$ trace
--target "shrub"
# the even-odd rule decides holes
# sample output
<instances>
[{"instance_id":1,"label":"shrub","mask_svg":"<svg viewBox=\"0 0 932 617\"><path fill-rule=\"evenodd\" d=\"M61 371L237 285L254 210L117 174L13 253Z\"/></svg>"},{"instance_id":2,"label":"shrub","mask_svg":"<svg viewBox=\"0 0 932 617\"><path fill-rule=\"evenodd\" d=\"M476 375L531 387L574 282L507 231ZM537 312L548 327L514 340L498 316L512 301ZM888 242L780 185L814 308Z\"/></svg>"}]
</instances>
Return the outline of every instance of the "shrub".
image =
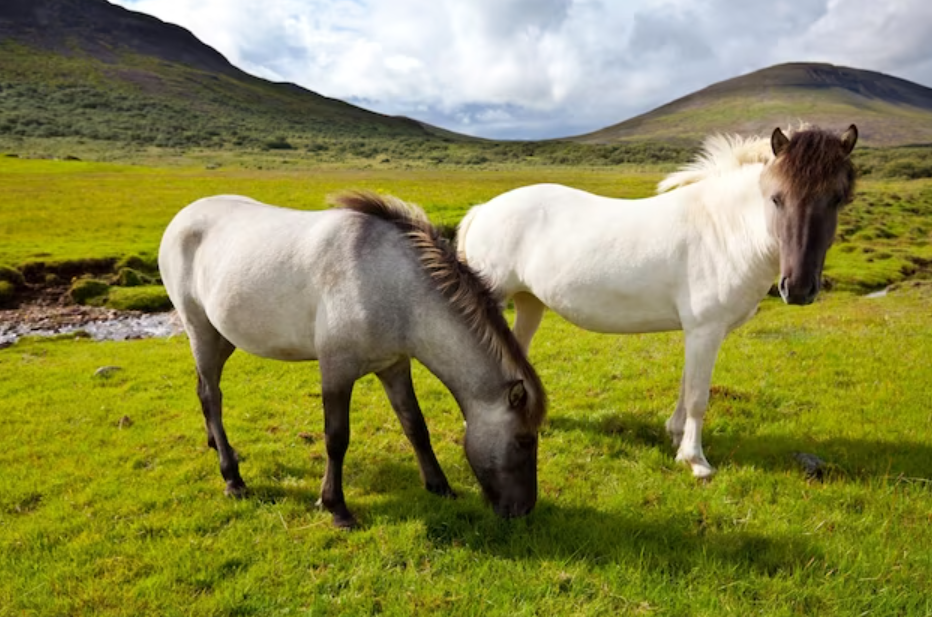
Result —
<instances>
[{"instance_id":1,"label":"shrub","mask_svg":"<svg viewBox=\"0 0 932 617\"><path fill-rule=\"evenodd\" d=\"M263 145L264 149L273 150L289 150L293 149L293 145L283 136L277 136L275 138L265 141Z\"/></svg>"},{"instance_id":2,"label":"shrub","mask_svg":"<svg viewBox=\"0 0 932 617\"><path fill-rule=\"evenodd\" d=\"M135 287L116 287L111 290L107 300L107 306L120 310L132 310L146 312L155 312L171 310L172 306L164 287L157 285L146 285Z\"/></svg>"}]
</instances>

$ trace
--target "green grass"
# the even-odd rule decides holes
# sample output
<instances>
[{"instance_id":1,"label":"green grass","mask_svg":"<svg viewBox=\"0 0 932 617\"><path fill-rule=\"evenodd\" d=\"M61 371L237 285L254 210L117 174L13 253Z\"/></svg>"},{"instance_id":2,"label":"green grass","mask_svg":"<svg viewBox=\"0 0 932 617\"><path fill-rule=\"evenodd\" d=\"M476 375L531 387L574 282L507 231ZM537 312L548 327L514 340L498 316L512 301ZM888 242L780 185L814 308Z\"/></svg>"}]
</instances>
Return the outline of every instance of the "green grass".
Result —
<instances>
[{"instance_id":1,"label":"green grass","mask_svg":"<svg viewBox=\"0 0 932 617\"><path fill-rule=\"evenodd\" d=\"M551 181L572 184L603 194L630 197L649 195L660 175L654 172L620 174L616 171L561 168L486 171L464 170L358 170L341 168L289 170L174 168L155 168L95 163L0 158L0 234L5 240L0 246L0 264L18 265L39 261L49 262L116 257L133 254L151 257L156 253L161 233L176 212L192 201L212 194L237 193L282 206L307 209L324 208L327 194L355 188L388 192L426 207L436 223L455 224L468 208L511 188L535 182Z\"/></svg>"},{"instance_id":2,"label":"green grass","mask_svg":"<svg viewBox=\"0 0 932 617\"><path fill-rule=\"evenodd\" d=\"M462 423L451 396L421 369L414 376L439 458L461 499L446 501L421 490L414 457L375 379L358 383L352 408L353 436L346 467L347 500L363 523L351 534L331 529L330 516L313 509L325 463L318 373L315 364L285 364L234 354L224 379L226 425L253 494L242 502L224 498L215 455L206 445L185 338L102 344L82 340L24 341L0 352L0 570L0 614L89 615L465 614L469 615L558 614L929 614L931 605L932 465L928 402L932 397L932 331L928 326L929 293L922 288L871 301L837 293L803 310L766 301L760 315L726 341L717 368L705 437L706 452L721 471L710 484L697 483L674 459L661 426L674 405L682 360L679 334L612 337L585 333L548 314L532 355L553 400L539 453L541 503L528 519L502 522L484 505L460 447ZM824 483L807 481L792 457L795 451L817 454L833 468ZM93 373L104 364L123 367L103 378Z\"/></svg>"}]
</instances>

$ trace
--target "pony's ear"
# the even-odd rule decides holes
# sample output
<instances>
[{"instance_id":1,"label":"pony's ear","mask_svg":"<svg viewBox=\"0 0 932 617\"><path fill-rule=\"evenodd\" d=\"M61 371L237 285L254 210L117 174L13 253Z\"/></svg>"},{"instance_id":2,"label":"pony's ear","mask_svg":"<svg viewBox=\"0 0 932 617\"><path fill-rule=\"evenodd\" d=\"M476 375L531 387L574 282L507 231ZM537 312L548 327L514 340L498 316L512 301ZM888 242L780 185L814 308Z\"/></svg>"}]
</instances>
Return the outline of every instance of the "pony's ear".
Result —
<instances>
[{"instance_id":1,"label":"pony's ear","mask_svg":"<svg viewBox=\"0 0 932 617\"><path fill-rule=\"evenodd\" d=\"M527 393L522 380L515 380L510 386L508 392L508 398L509 406L513 409L519 409L525 406L527 401Z\"/></svg>"},{"instance_id":2,"label":"pony's ear","mask_svg":"<svg viewBox=\"0 0 932 617\"><path fill-rule=\"evenodd\" d=\"M789 140L778 126L773 132L771 138L771 144L774 155L779 156L785 149L789 142Z\"/></svg>"},{"instance_id":3,"label":"pony's ear","mask_svg":"<svg viewBox=\"0 0 932 617\"><path fill-rule=\"evenodd\" d=\"M843 147L846 155L850 154L856 144L858 137L858 129L853 123L845 132L841 137Z\"/></svg>"}]
</instances>

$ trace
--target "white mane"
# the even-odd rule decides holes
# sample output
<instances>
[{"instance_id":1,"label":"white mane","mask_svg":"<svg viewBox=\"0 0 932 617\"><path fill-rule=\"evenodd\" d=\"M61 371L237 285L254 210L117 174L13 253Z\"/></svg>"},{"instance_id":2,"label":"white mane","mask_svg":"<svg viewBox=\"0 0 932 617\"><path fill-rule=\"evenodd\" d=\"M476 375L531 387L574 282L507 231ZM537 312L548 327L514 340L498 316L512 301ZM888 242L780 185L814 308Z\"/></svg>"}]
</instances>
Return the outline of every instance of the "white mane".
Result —
<instances>
[{"instance_id":1,"label":"white mane","mask_svg":"<svg viewBox=\"0 0 932 617\"><path fill-rule=\"evenodd\" d=\"M696 183L707 178L734 171L743 166L759 163L770 163L774 158L770 137L762 136L744 137L734 134L715 134L706 138L696 159L679 170L670 174L658 184L657 194L677 188ZM794 133L810 129L809 123L800 121L796 127L791 127L783 132L790 138Z\"/></svg>"},{"instance_id":2,"label":"white mane","mask_svg":"<svg viewBox=\"0 0 932 617\"><path fill-rule=\"evenodd\" d=\"M743 166L759 163L768 163L774 159L769 137L752 137L746 138L736 135L715 134L706 138L700 152L694 161L668 176L658 184L657 192L661 193L701 181L707 178L734 171Z\"/></svg>"}]
</instances>

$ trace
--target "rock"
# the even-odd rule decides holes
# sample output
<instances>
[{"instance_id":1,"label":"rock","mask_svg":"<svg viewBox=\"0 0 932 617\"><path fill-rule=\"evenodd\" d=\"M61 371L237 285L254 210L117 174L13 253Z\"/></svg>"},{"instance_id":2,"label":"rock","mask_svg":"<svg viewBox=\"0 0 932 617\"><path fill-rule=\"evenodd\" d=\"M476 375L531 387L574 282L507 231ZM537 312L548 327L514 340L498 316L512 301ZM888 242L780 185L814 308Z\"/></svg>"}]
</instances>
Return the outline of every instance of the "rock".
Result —
<instances>
[{"instance_id":1,"label":"rock","mask_svg":"<svg viewBox=\"0 0 932 617\"><path fill-rule=\"evenodd\" d=\"M122 367L109 365L100 367L95 371L94 375L95 377L108 378L114 373L118 371L123 370Z\"/></svg>"},{"instance_id":2,"label":"rock","mask_svg":"<svg viewBox=\"0 0 932 617\"><path fill-rule=\"evenodd\" d=\"M808 479L822 480L828 468L827 463L813 454L799 452L795 452L793 456L800 464L803 468Z\"/></svg>"}]
</instances>

